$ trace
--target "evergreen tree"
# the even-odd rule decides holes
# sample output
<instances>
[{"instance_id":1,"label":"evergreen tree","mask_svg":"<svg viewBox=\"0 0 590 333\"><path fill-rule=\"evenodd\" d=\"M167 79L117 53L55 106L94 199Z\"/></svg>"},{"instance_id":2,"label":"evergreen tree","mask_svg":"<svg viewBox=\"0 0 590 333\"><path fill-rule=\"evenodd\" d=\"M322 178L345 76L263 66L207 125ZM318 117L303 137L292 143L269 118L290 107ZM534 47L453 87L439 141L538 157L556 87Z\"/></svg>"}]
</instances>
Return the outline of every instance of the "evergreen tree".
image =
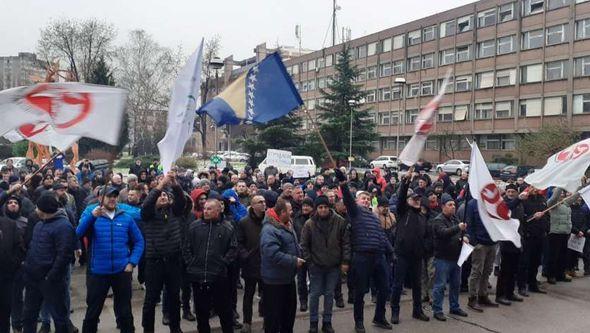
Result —
<instances>
[{"instance_id":1,"label":"evergreen tree","mask_svg":"<svg viewBox=\"0 0 590 333\"><path fill-rule=\"evenodd\" d=\"M81 138L79 141L79 148L80 154L85 154L93 149L99 149L113 152L117 154L121 153L125 145L129 142L128 126L128 117L126 113L124 113L119 136L119 142L117 146L112 146L100 141L88 138ZM101 57L92 72L88 83L90 83L102 85L115 86L115 83L112 72L105 60L104 57ZM109 121L109 119L105 119L105 121Z\"/></svg>"},{"instance_id":2,"label":"evergreen tree","mask_svg":"<svg viewBox=\"0 0 590 333\"><path fill-rule=\"evenodd\" d=\"M361 85L353 83L359 72L356 66L351 66L349 48L345 45L338 56L338 60L335 66L335 76L328 84L326 89L320 89L324 101L317 107L320 111L318 115L320 131L334 159L342 163L347 160L349 153L350 128L351 116L353 125L352 138L352 155L364 157L374 149L373 142L378 139L374 124L367 116L368 109L361 110L361 101L367 94L361 90ZM312 136L312 145L321 145L316 134ZM321 149L320 159L325 161L328 157L325 151Z\"/></svg>"}]
</instances>

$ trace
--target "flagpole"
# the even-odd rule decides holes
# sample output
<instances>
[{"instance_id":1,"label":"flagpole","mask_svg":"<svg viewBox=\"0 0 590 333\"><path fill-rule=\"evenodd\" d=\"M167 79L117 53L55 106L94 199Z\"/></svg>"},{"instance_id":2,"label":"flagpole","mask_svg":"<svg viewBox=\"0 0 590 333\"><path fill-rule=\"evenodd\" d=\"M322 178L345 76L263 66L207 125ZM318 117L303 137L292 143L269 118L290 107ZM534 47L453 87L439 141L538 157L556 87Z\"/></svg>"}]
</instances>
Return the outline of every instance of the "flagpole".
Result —
<instances>
[{"instance_id":1,"label":"flagpole","mask_svg":"<svg viewBox=\"0 0 590 333\"><path fill-rule=\"evenodd\" d=\"M63 153L58 149L56 147L56 153L44 164L36 171L34 172L29 176L25 178L25 180L22 185L24 185L28 183L33 177L43 171L49 164L55 160L55 158L61 154Z\"/></svg>"},{"instance_id":2,"label":"flagpole","mask_svg":"<svg viewBox=\"0 0 590 333\"><path fill-rule=\"evenodd\" d=\"M304 108L304 113L307 115L319 138L333 166L333 169L337 167L336 163L333 158L332 154L331 154L323 137L318 127L313 119L310 114L309 110L305 109Z\"/></svg>"},{"instance_id":3,"label":"flagpole","mask_svg":"<svg viewBox=\"0 0 590 333\"><path fill-rule=\"evenodd\" d=\"M558 206L562 204L576 194L580 192L578 192L576 191L575 193L571 195L566 197L558 202L542 211L540 211L544 214ZM534 215L533 217L529 218L526 222L529 222L535 219Z\"/></svg>"}]
</instances>

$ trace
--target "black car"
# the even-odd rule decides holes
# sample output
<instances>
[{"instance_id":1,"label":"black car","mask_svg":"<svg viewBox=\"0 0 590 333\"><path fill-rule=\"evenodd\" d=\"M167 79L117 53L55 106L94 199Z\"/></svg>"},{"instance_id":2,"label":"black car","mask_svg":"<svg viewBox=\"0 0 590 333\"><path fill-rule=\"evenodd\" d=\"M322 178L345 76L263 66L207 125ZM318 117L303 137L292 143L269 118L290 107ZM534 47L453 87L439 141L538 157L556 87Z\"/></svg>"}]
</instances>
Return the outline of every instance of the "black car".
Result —
<instances>
[{"instance_id":1,"label":"black car","mask_svg":"<svg viewBox=\"0 0 590 333\"><path fill-rule=\"evenodd\" d=\"M504 163L486 163L488 169L490 173L493 178L499 178L502 172L507 165Z\"/></svg>"},{"instance_id":2,"label":"black car","mask_svg":"<svg viewBox=\"0 0 590 333\"><path fill-rule=\"evenodd\" d=\"M515 180L520 177L525 177L530 174L534 172L534 167L532 166L520 166L510 165L503 168L499 176L499 178L503 181L508 181L509 179L513 179Z\"/></svg>"},{"instance_id":3,"label":"black car","mask_svg":"<svg viewBox=\"0 0 590 333\"><path fill-rule=\"evenodd\" d=\"M432 164L429 162L424 160L420 160L416 163L415 167L415 171L418 171L423 170L427 172L430 172L432 168ZM409 168L410 167L404 164L402 162L399 167L401 171L407 171Z\"/></svg>"}]
</instances>

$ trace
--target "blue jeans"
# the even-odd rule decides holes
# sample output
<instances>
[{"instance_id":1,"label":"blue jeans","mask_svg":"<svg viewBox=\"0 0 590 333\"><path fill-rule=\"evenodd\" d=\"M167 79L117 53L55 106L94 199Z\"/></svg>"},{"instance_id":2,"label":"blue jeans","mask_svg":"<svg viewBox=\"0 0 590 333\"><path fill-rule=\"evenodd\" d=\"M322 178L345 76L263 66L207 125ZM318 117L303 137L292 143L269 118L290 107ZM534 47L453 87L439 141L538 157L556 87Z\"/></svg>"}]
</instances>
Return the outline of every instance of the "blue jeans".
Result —
<instances>
[{"instance_id":1,"label":"blue jeans","mask_svg":"<svg viewBox=\"0 0 590 333\"><path fill-rule=\"evenodd\" d=\"M69 320L70 308L70 303L71 301L70 292L71 274L72 266L68 264L66 274L66 285L67 287L65 291L65 300L67 305L68 315ZM40 314L41 324L49 326L51 322L51 318L49 308L45 301L44 301L41 308Z\"/></svg>"},{"instance_id":2,"label":"blue jeans","mask_svg":"<svg viewBox=\"0 0 590 333\"><path fill-rule=\"evenodd\" d=\"M435 277L433 291L433 306L432 304L433 313L443 313L443 304L445 288L448 280L449 286L449 302L451 311L455 311L460 309L459 300L459 296L461 280L461 267L458 266L456 261L451 261L435 258L434 261L435 273Z\"/></svg>"},{"instance_id":3,"label":"blue jeans","mask_svg":"<svg viewBox=\"0 0 590 333\"><path fill-rule=\"evenodd\" d=\"M388 284L389 266L387 262L385 254L381 253L366 253L354 252L351 264L354 289L354 317L355 323L362 323L364 316L364 296L369 290L369 282L372 276L377 288L377 302L375 310L374 320L381 321L385 320L385 304L389 291Z\"/></svg>"},{"instance_id":4,"label":"blue jeans","mask_svg":"<svg viewBox=\"0 0 590 333\"><path fill-rule=\"evenodd\" d=\"M320 296L323 296L324 305L323 310L322 321L325 323L331 323L334 298L334 292L336 285L339 281L340 277L340 271L338 267L332 268L320 268L311 266L309 269L310 279L310 293L309 297L310 313L310 322L319 322L319 316L318 312L319 306L319 300Z\"/></svg>"}]
</instances>

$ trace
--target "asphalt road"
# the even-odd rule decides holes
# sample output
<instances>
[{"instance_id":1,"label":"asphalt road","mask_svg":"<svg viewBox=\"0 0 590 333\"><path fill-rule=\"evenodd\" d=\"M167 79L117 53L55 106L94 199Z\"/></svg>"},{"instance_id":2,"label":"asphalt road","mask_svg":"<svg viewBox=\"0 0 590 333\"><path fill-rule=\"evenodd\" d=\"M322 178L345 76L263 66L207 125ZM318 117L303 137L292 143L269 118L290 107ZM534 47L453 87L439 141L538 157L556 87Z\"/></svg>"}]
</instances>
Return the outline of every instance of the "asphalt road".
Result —
<instances>
[{"instance_id":1,"label":"asphalt road","mask_svg":"<svg viewBox=\"0 0 590 333\"><path fill-rule=\"evenodd\" d=\"M466 318L457 318L451 317L445 322L439 322L431 318L431 322L421 322L411 318L411 305L409 296L402 296L401 324L394 326L394 332L434 332L438 333L453 332L558 332L562 333L590 331L588 320L590 313L590 277L577 278L571 283L560 283L556 285L544 285L548 291L547 295L534 294L522 303L496 309L490 309L481 314L467 310L466 304L467 298L466 294L461 294L461 304L470 316ZM74 309L72 320L76 326L81 327L85 309L85 268L76 267L72 281L72 305ZM352 306L347 303L345 309L334 309L333 326L337 332L353 332ZM116 332L112 298L108 298L101 316L99 332ZM141 308L143 303L144 291L140 289L135 279L133 297L133 310L136 330L141 333ZM371 322L374 311L374 306L366 295L365 326L368 332L387 332L373 327ZM294 332L307 332L309 325L308 313L298 312ZM168 332L168 328L161 325L161 307L156 308L156 332ZM182 320L182 328L184 332L197 332L196 323ZM253 332L261 332L262 318L257 317L255 305L255 314ZM215 317L211 322L215 332L220 332L218 321ZM239 300L238 309L241 314L242 290L239 290ZM427 305L424 312L429 316L433 315ZM445 299L444 310L448 311L448 303ZM387 307L387 317L392 314ZM346 296L346 285L342 285ZM494 277L491 283L495 285Z\"/></svg>"}]
</instances>

